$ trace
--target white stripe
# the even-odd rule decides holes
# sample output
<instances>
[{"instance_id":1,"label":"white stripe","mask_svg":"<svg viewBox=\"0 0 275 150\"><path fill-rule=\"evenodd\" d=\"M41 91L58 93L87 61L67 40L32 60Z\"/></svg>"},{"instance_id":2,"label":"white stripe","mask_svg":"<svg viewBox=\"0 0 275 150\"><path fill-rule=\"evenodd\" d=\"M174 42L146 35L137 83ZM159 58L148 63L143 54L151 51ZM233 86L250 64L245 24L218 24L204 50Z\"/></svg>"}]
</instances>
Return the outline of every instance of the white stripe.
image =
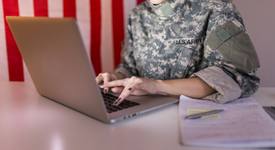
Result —
<instances>
[{"instance_id":1,"label":"white stripe","mask_svg":"<svg viewBox=\"0 0 275 150\"><path fill-rule=\"evenodd\" d=\"M52 17L63 18L63 0L48 0L48 11L49 17Z\"/></svg>"},{"instance_id":2,"label":"white stripe","mask_svg":"<svg viewBox=\"0 0 275 150\"><path fill-rule=\"evenodd\" d=\"M85 45L86 49L88 53L89 54L90 54L91 30L91 28L90 23L91 25L90 18L90 0L76 0L76 15L77 21L79 26L83 41Z\"/></svg>"},{"instance_id":3,"label":"white stripe","mask_svg":"<svg viewBox=\"0 0 275 150\"><path fill-rule=\"evenodd\" d=\"M129 13L135 6L136 8L137 1L135 0L124 0L124 22L125 32L127 28L128 18Z\"/></svg>"},{"instance_id":4,"label":"white stripe","mask_svg":"<svg viewBox=\"0 0 275 150\"><path fill-rule=\"evenodd\" d=\"M7 55L6 41L5 32L5 28L4 19L3 8L2 1L0 1L0 81L9 81L9 76Z\"/></svg>"},{"instance_id":5,"label":"white stripe","mask_svg":"<svg viewBox=\"0 0 275 150\"><path fill-rule=\"evenodd\" d=\"M34 15L34 11L33 0L18 0L19 10L19 14L20 16L24 16L33 17ZM23 63L24 75L24 80L27 82L32 82L32 80L29 73L27 68L25 64L26 63Z\"/></svg>"},{"instance_id":6,"label":"white stripe","mask_svg":"<svg viewBox=\"0 0 275 150\"><path fill-rule=\"evenodd\" d=\"M26 16L33 17L34 15L34 7L33 0L18 0L19 10L19 15L22 16Z\"/></svg>"},{"instance_id":7,"label":"white stripe","mask_svg":"<svg viewBox=\"0 0 275 150\"><path fill-rule=\"evenodd\" d=\"M112 22L112 6L111 4L112 0L101 0L101 4L102 22L101 41L101 56L102 72L109 72L114 70L114 56L113 52L114 50L113 45L113 41Z\"/></svg>"}]
</instances>

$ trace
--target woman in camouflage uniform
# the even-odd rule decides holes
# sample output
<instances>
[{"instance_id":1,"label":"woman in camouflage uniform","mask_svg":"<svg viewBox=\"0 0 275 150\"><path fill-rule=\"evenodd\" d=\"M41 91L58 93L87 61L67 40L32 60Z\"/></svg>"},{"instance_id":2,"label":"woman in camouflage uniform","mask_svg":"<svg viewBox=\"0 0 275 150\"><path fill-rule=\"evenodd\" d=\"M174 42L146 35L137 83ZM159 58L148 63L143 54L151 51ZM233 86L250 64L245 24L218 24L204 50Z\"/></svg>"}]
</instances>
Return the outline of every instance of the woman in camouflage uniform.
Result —
<instances>
[{"instance_id":1,"label":"woman in camouflage uniform","mask_svg":"<svg viewBox=\"0 0 275 150\"><path fill-rule=\"evenodd\" d=\"M256 72L259 67L258 57L249 37L245 32L245 27L240 14L232 3L227 0L149 0L144 2L132 10L129 15L127 30L127 36L125 40L122 55L122 62L114 72L99 74L96 79L98 83L105 82L100 88L104 88L104 92L108 92L109 87L113 87L111 91L122 94L114 104L119 105L125 98L131 94L136 95L163 93L170 95L183 95L194 98L198 98L210 100L220 103L224 103L238 98L247 97L253 94L258 89L260 79L256 76Z\"/></svg>"}]
</instances>

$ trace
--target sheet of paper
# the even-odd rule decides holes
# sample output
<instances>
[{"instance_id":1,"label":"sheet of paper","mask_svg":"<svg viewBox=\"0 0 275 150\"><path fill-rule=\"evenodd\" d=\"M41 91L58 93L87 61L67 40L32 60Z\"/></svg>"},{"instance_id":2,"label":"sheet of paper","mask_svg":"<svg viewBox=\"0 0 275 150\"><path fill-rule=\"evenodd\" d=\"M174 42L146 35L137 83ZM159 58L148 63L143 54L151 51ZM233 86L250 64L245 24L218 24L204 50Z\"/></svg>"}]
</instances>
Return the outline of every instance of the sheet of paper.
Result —
<instances>
[{"instance_id":1,"label":"sheet of paper","mask_svg":"<svg viewBox=\"0 0 275 150\"><path fill-rule=\"evenodd\" d=\"M204 100L200 100L192 99L181 95L179 107L180 108L181 126L181 138L182 144L196 146L208 146L231 147L275 147L275 122L268 116L260 105L252 98L248 98L240 99L224 104L218 104L214 102ZM219 114L221 116L218 118L192 119L184 119L188 114L187 108L208 109L224 109L225 111Z\"/></svg>"}]
</instances>

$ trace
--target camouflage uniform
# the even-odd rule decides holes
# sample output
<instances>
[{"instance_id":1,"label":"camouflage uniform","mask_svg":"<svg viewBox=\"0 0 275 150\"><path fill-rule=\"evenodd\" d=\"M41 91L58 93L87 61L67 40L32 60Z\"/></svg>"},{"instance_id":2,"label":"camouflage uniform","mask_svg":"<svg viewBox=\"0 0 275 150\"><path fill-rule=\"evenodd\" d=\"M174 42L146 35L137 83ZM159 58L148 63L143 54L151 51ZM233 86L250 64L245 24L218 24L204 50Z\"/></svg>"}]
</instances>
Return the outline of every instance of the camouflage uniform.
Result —
<instances>
[{"instance_id":1,"label":"camouflage uniform","mask_svg":"<svg viewBox=\"0 0 275 150\"><path fill-rule=\"evenodd\" d=\"M245 32L245 28L240 14L232 3L227 0L173 0L157 5L153 5L149 0L144 2L132 10L129 15L127 30L127 37L124 43L122 55L122 63L117 67L116 71L125 74L126 77L137 76L144 78L165 80L195 77L199 77L217 91L217 92L204 98L210 100L220 103L224 103L238 98L247 97L253 94L258 89L260 79L256 76L257 68L259 68L259 61L255 49L248 36Z\"/></svg>"}]
</instances>

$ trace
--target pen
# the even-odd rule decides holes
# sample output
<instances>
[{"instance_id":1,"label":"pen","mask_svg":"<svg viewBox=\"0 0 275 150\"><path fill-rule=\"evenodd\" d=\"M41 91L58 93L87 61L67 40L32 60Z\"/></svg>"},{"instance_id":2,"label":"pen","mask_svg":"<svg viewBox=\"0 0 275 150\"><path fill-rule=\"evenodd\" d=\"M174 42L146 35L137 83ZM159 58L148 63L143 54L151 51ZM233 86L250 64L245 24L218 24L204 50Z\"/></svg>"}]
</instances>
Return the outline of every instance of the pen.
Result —
<instances>
[{"instance_id":1,"label":"pen","mask_svg":"<svg viewBox=\"0 0 275 150\"><path fill-rule=\"evenodd\" d=\"M225 111L222 109L219 109L215 110L202 113L191 115L186 116L185 119L198 119L202 117L208 115L215 114Z\"/></svg>"}]
</instances>

